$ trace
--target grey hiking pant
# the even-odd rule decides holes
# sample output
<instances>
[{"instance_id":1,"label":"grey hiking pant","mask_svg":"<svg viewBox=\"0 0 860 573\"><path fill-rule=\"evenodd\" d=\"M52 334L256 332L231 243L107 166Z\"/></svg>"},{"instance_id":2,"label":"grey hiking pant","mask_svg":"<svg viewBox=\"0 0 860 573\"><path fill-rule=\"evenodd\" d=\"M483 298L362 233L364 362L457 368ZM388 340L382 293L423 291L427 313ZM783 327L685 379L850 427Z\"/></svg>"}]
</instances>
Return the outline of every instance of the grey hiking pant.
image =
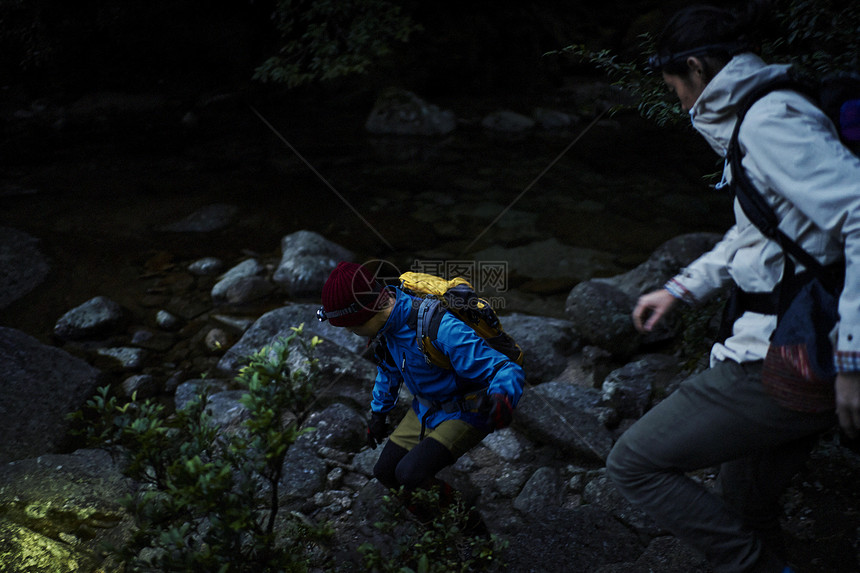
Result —
<instances>
[{"instance_id":1,"label":"grey hiking pant","mask_svg":"<svg viewBox=\"0 0 860 573\"><path fill-rule=\"evenodd\" d=\"M651 516L658 524L703 553L719 573L730 572L767 571L770 563L780 563L763 544L764 533L778 527L780 495L806 459L819 434L836 424L835 413L807 414L781 408L767 395L761 384L761 362L741 364L729 361L721 363L687 380L665 400L652 409L621 436L607 459L607 473L624 496ZM720 465L719 494L686 476L686 472Z\"/></svg>"}]
</instances>

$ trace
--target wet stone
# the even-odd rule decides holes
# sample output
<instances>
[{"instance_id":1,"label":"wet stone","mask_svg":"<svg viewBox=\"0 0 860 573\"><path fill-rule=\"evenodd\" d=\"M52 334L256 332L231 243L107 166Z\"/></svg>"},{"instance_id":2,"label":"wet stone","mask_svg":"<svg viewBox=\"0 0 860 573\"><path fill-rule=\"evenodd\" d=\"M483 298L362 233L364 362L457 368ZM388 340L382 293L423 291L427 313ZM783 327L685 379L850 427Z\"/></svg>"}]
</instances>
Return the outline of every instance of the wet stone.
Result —
<instances>
[{"instance_id":1,"label":"wet stone","mask_svg":"<svg viewBox=\"0 0 860 573\"><path fill-rule=\"evenodd\" d=\"M219 274L224 267L224 263L221 259L214 257L206 257L195 261L188 266L188 271L193 274L199 276L213 276Z\"/></svg>"},{"instance_id":2,"label":"wet stone","mask_svg":"<svg viewBox=\"0 0 860 573\"><path fill-rule=\"evenodd\" d=\"M122 326L123 318L123 310L119 304L104 296L97 296L69 311L60 318L54 327L54 333L61 338L68 339L78 339L102 335L117 331Z\"/></svg>"},{"instance_id":3,"label":"wet stone","mask_svg":"<svg viewBox=\"0 0 860 573\"><path fill-rule=\"evenodd\" d=\"M181 320L176 316L168 311L164 310L159 310L156 314L156 323L162 329L170 331L179 329L182 324Z\"/></svg>"},{"instance_id":4,"label":"wet stone","mask_svg":"<svg viewBox=\"0 0 860 573\"><path fill-rule=\"evenodd\" d=\"M136 393L137 399L144 399L153 397L158 393L159 389L157 380L153 376L145 374L135 375L125 379L120 385L122 393L125 397L130 397Z\"/></svg>"},{"instance_id":5,"label":"wet stone","mask_svg":"<svg viewBox=\"0 0 860 573\"><path fill-rule=\"evenodd\" d=\"M103 348L96 351L97 355L110 359L118 363L121 368L131 370L142 368L147 355L146 351L143 349L127 347L116 347L114 348Z\"/></svg>"}]
</instances>

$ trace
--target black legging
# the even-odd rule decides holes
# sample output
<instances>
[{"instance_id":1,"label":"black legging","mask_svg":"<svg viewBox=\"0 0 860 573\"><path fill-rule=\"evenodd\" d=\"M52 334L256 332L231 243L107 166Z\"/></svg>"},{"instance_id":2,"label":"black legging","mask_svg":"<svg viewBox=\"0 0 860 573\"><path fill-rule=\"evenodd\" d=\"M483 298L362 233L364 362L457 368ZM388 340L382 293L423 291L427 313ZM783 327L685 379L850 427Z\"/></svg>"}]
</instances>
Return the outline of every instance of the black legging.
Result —
<instances>
[{"instance_id":1,"label":"black legging","mask_svg":"<svg viewBox=\"0 0 860 573\"><path fill-rule=\"evenodd\" d=\"M414 489L424 486L443 468L455 462L453 454L443 445L431 437L427 437L411 450L406 449L389 440L382 451L374 468L374 476L385 486L391 489L396 489L402 486L408 489Z\"/></svg>"}]
</instances>

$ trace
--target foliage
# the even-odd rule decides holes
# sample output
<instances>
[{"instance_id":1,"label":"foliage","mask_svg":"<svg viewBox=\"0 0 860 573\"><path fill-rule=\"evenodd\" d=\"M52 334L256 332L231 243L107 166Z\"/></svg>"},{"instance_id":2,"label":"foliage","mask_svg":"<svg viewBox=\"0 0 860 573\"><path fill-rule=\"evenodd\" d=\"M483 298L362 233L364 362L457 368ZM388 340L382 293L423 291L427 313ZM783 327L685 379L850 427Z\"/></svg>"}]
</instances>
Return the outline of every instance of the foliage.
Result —
<instances>
[{"instance_id":1,"label":"foliage","mask_svg":"<svg viewBox=\"0 0 860 573\"><path fill-rule=\"evenodd\" d=\"M500 570L506 566L500 555L509 544L495 535L488 537L470 534L469 529L476 515L474 508L468 508L457 493L453 503L441 504L439 487L414 491L407 495L402 489L398 495L387 495L383 497L383 509L388 519L374 523L377 530L396 536L397 546L387 552L367 542L359 547L365 570L377 573L438 573L492 571ZM408 496L410 504L420 506L424 513L432 513L436 516L425 524L403 506L402 500Z\"/></svg>"},{"instance_id":2,"label":"foliage","mask_svg":"<svg viewBox=\"0 0 860 573\"><path fill-rule=\"evenodd\" d=\"M860 3L853 0L789 0L777 5L774 15L777 28L762 40L761 53L767 61L791 63L810 75L820 76L839 71L860 69ZM624 61L610 50L591 50L582 45L572 45L551 54L564 54L589 63L605 73L613 84L628 93L635 95L638 102L636 106L640 114L662 126L688 123L688 119L675 98L668 95L661 76L646 69L644 58L654 52L655 37L650 34L640 36L639 52L644 57L640 60ZM616 105L613 112L628 106Z\"/></svg>"},{"instance_id":3,"label":"foliage","mask_svg":"<svg viewBox=\"0 0 860 573\"><path fill-rule=\"evenodd\" d=\"M382 59L392 53L392 42L406 42L411 34L421 29L406 15L402 14L400 6L386 0L350 0L330 1L302 0L278 0L273 17L283 44L277 55L270 57L256 71L254 79L285 84L292 87L320 80L328 80L354 74L365 74Z\"/></svg>"},{"instance_id":4,"label":"foliage","mask_svg":"<svg viewBox=\"0 0 860 573\"><path fill-rule=\"evenodd\" d=\"M571 45L556 53L564 54L588 62L606 74L613 85L628 93L634 94L638 100L637 109L642 116L662 126L676 124L686 118L676 98L670 98L661 77L644 68L640 63L633 61L621 61L618 55L609 50L591 51L583 45ZM649 54L654 50L654 39L647 34L640 37L640 53ZM625 104L616 104L612 111L617 111L626 107Z\"/></svg>"},{"instance_id":5,"label":"foliage","mask_svg":"<svg viewBox=\"0 0 860 573\"><path fill-rule=\"evenodd\" d=\"M206 389L173 415L163 405L150 400L139 402L134 395L130 402L122 404L103 386L87 404L90 421L84 431L92 445L109 448L124 454L127 460L125 473L141 485L137 492L123 501L125 506L136 519L137 526L128 545L118 551L118 556L134 570L155 571L306 571L305 546L324 539L326 530L303 520L274 531L279 508L278 490L284 458L290 445L308 429L299 429L307 416L318 372L313 353L320 339L304 340L301 325L289 336L251 355L235 380L246 392L240 400L249 415L238 431L227 432L212 422ZM300 367L290 368L288 361L297 345L303 359ZM74 418L88 418L81 411Z\"/></svg>"},{"instance_id":6,"label":"foliage","mask_svg":"<svg viewBox=\"0 0 860 573\"><path fill-rule=\"evenodd\" d=\"M823 75L846 70L860 71L860 4L853 0L791 0L785 8L778 11L777 16L782 36L763 46L763 52L768 59L791 62L807 72L816 75Z\"/></svg>"}]
</instances>

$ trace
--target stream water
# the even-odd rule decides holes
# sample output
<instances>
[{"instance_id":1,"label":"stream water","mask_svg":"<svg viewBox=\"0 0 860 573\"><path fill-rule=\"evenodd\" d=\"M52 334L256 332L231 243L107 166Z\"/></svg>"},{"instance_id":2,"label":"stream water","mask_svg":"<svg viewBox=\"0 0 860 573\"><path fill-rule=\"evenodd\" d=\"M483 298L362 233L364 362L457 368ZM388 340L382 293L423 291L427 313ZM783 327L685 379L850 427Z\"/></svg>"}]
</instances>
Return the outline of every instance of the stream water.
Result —
<instances>
[{"instance_id":1,"label":"stream water","mask_svg":"<svg viewBox=\"0 0 860 573\"><path fill-rule=\"evenodd\" d=\"M43 154L6 169L0 192L0 225L17 228L37 238L53 269L44 284L0 313L0 322L46 340L60 314L96 295L107 295L126 305L140 297L139 279L159 265L183 264L203 256L215 256L231 263L250 253L278 258L281 237L301 229L314 230L357 253L358 259L381 258L404 264L418 258L468 259L489 246L509 248L554 239L560 245L600 251L612 260L614 270L633 268L664 241L684 232L725 230L730 223L729 198L708 188L702 177L719 169L714 155L695 133L660 129L633 114L622 114L598 123L562 156L558 156L583 129L584 123L562 132L535 132L519 137L494 136L472 121L443 138L380 138L368 136L363 126L367 110L329 112L323 108L284 109L270 104L259 109L290 145L292 150L245 106L215 117L202 116L197 128L164 136L152 132L67 135ZM238 207L238 216L228 227L207 233L170 233L162 228L209 204L226 203ZM563 301L565 281L555 292L545 291ZM459 117L470 114L450 104Z\"/></svg>"}]
</instances>

